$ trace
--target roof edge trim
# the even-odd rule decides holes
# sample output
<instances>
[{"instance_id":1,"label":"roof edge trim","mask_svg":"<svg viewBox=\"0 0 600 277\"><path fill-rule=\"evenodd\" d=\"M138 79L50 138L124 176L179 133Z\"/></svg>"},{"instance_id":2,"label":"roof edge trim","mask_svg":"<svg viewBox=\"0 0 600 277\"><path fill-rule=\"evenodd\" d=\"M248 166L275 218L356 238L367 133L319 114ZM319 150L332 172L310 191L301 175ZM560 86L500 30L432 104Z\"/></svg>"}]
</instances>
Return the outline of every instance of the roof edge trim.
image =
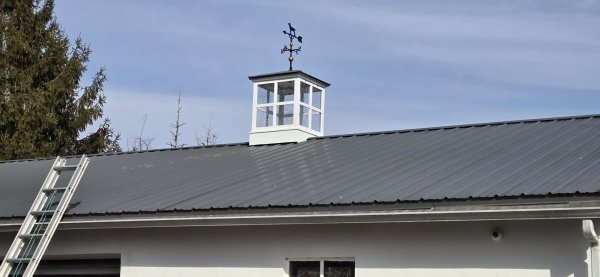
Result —
<instances>
[{"instance_id":1,"label":"roof edge trim","mask_svg":"<svg viewBox=\"0 0 600 277\"><path fill-rule=\"evenodd\" d=\"M563 116L557 117L537 118L518 120L499 121L475 123L453 125L437 126L420 128L404 129L385 131L381 131L357 133L340 134L309 138L308 140L312 140L327 139L345 137L364 136L386 134L408 133L413 132L433 131L442 130L461 129L466 128L479 127L503 125L544 122L573 120L590 119L595 118L600 119L600 114L590 114L588 115L583 115Z\"/></svg>"},{"instance_id":2,"label":"roof edge trim","mask_svg":"<svg viewBox=\"0 0 600 277\"><path fill-rule=\"evenodd\" d=\"M212 148L227 147L236 146L247 146L250 144L247 142L242 142L238 143L229 143L209 145L196 146L192 146L173 148L163 148L146 150L136 151L128 151L109 153L84 154L89 157L110 156L137 154L156 152L176 151L185 150L197 149ZM27 162L31 161L35 161L52 160L56 158L55 156L53 157L44 157L28 159L12 160L0 160L0 164L7 163ZM68 159L73 158L78 158L82 155L70 155L68 156L60 156Z\"/></svg>"},{"instance_id":3,"label":"roof edge trim","mask_svg":"<svg viewBox=\"0 0 600 277\"><path fill-rule=\"evenodd\" d=\"M83 229L142 228L167 227L214 226L288 225L307 224L337 224L370 223L432 222L486 221L507 220L575 219L592 218L598 218L600 214L600 200L570 202L515 205L496 205L476 206L470 205L446 207L425 207L413 209L376 210L366 211L339 211L279 213L227 214L220 215L208 214L160 214L160 216L128 216L74 217L65 217L59 226L60 230ZM17 230L21 224L21 220L14 220L10 222L0 223L0 232L5 232Z\"/></svg>"}]
</instances>

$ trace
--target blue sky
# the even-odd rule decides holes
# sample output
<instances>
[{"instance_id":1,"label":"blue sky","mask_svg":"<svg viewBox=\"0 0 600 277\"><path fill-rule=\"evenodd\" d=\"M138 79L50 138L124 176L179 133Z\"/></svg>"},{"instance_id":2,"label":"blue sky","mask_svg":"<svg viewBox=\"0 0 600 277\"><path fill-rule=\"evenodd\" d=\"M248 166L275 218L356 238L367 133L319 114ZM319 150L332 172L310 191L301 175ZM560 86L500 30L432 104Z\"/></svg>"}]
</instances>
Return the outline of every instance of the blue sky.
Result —
<instances>
[{"instance_id":1,"label":"blue sky","mask_svg":"<svg viewBox=\"0 0 600 277\"><path fill-rule=\"evenodd\" d=\"M195 145L195 134L201 135L209 123L216 128L220 143L247 141L250 128L251 84L246 76L287 70L287 59L279 50L287 41L281 32L290 21L304 38L301 54L296 58L295 67L331 83L326 101L325 130L327 135L506 120L600 113L600 1L479 1L124 1L108 0L98 1L56 0L55 13L64 30L73 39L79 35L94 49L88 68L92 74L101 66L106 66L108 77L104 92L107 97L105 112L116 130L122 134L125 147L140 130L144 114L148 115L145 136L154 137L153 148L165 148L169 139L169 124L174 121L178 93L182 92L183 140L189 145Z\"/></svg>"}]
</instances>

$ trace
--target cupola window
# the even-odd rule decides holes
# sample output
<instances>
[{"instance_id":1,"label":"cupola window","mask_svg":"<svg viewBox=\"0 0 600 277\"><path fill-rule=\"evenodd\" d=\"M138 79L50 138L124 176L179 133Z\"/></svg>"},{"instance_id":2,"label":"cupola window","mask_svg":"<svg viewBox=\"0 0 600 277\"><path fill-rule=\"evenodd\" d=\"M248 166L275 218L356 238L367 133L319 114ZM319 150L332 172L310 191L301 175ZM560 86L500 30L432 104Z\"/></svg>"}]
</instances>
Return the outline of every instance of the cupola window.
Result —
<instances>
[{"instance_id":1,"label":"cupola window","mask_svg":"<svg viewBox=\"0 0 600 277\"><path fill-rule=\"evenodd\" d=\"M299 105L299 112L297 116L299 119L299 125L316 131L321 133L322 112L321 107L323 94L321 89L302 81L297 81L300 83L299 102L295 100L295 81L285 81L281 82L261 84L257 86L256 121L256 127L265 127L289 125L294 124L294 108L296 101Z\"/></svg>"},{"instance_id":2,"label":"cupola window","mask_svg":"<svg viewBox=\"0 0 600 277\"><path fill-rule=\"evenodd\" d=\"M250 133L250 141L251 145L267 143L305 141L308 137L323 136L323 125L325 89L329 84L315 78L300 71L289 71L285 72L249 77L254 83L254 94L252 131Z\"/></svg>"}]
</instances>

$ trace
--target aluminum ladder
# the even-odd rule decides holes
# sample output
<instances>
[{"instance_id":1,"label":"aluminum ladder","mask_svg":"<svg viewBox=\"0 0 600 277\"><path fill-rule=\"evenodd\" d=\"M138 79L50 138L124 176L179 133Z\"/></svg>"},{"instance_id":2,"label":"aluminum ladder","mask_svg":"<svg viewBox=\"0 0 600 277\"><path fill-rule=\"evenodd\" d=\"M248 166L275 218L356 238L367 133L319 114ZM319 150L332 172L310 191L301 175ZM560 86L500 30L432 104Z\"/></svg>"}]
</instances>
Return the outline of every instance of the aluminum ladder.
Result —
<instances>
[{"instance_id":1,"label":"aluminum ladder","mask_svg":"<svg viewBox=\"0 0 600 277\"><path fill-rule=\"evenodd\" d=\"M66 158L58 157L56 158L33 203L5 257L0 266L0 277L32 277L64 213L68 207L70 201L89 163L89 158L83 155L80 159L77 165L66 165ZM66 187L56 187L60 174L65 171L74 171L68 184Z\"/></svg>"}]
</instances>

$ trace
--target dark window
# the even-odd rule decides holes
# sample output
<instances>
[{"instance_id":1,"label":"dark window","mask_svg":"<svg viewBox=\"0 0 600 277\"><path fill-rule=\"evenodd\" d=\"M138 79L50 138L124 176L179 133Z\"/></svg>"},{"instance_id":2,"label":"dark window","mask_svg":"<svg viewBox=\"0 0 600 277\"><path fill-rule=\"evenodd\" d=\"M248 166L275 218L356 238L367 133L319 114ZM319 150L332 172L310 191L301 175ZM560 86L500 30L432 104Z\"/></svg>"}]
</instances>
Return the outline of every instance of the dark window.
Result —
<instances>
[{"instance_id":1,"label":"dark window","mask_svg":"<svg viewBox=\"0 0 600 277\"><path fill-rule=\"evenodd\" d=\"M290 261L290 277L320 277L320 261Z\"/></svg>"},{"instance_id":2,"label":"dark window","mask_svg":"<svg viewBox=\"0 0 600 277\"><path fill-rule=\"evenodd\" d=\"M354 277L355 261L324 261L324 277Z\"/></svg>"},{"instance_id":3,"label":"dark window","mask_svg":"<svg viewBox=\"0 0 600 277\"><path fill-rule=\"evenodd\" d=\"M55 277L59 276L66 277L82 277L86 276L103 277L116 277L120 276L120 259L86 259L64 260L42 260L37 269L34 277Z\"/></svg>"},{"instance_id":4,"label":"dark window","mask_svg":"<svg viewBox=\"0 0 600 277\"><path fill-rule=\"evenodd\" d=\"M320 261L290 261L290 268L289 277L319 277L321 270L321 264L323 265L323 269L324 277L355 277L355 261L332 261L322 260Z\"/></svg>"}]
</instances>

